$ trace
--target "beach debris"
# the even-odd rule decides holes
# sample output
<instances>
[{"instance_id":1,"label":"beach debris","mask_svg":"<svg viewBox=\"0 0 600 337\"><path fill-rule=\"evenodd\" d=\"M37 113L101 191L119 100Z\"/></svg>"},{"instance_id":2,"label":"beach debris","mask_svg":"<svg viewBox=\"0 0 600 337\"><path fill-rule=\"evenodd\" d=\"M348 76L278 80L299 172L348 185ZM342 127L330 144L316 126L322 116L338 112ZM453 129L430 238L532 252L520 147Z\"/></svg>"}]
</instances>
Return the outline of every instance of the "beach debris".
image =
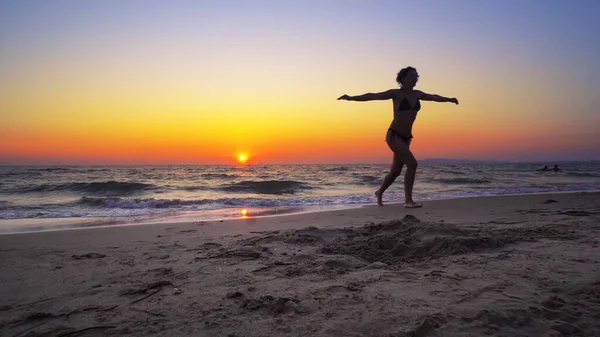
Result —
<instances>
[{"instance_id":1,"label":"beach debris","mask_svg":"<svg viewBox=\"0 0 600 337\"><path fill-rule=\"evenodd\" d=\"M553 199L546 199L548 200L544 201L544 204L547 204L555 203L559 202Z\"/></svg>"},{"instance_id":2,"label":"beach debris","mask_svg":"<svg viewBox=\"0 0 600 337\"><path fill-rule=\"evenodd\" d=\"M77 260L86 259L98 259L105 258L106 256L105 254L95 253L85 253L87 254L78 255L74 254L73 256L72 254L72 258Z\"/></svg>"},{"instance_id":3,"label":"beach debris","mask_svg":"<svg viewBox=\"0 0 600 337\"><path fill-rule=\"evenodd\" d=\"M595 214L587 211L574 211L570 210L572 211L566 211L560 212L560 214L572 216L589 216Z\"/></svg>"},{"instance_id":4,"label":"beach debris","mask_svg":"<svg viewBox=\"0 0 600 337\"><path fill-rule=\"evenodd\" d=\"M238 291L233 291L235 292L229 292L226 294L226 298L230 298L228 299L243 297L244 295L244 294Z\"/></svg>"}]
</instances>

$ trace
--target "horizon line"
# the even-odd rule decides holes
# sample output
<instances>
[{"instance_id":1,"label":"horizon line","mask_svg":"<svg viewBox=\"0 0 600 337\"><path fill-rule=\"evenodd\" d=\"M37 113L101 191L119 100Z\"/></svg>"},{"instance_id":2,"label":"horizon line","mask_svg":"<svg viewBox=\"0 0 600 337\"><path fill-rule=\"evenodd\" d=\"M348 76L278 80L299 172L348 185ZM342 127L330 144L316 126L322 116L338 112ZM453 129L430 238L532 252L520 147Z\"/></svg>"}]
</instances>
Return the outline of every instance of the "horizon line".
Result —
<instances>
[{"instance_id":1,"label":"horizon line","mask_svg":"<svg viewBox=\"0 0 600 337\"><path fill-rule=\"evenodd\" d=\"M223 163L157 163L153 164L145 163L69 163L41 163L37 164L23 163L0 163L0 166L6 167L11 166L227 166L244 167L257 166L280 165L287 165L291 166L298 165L388 165L391 163L383 162L357 162L351 163L346 163L259 163L247 164ZM600 159L582 159L574 160L560 159L538 160L497 160L475 159L429 158L417 160L420 162L442 161L455 162L486 163L511 164L538 164L550 162L555 163L589 163L600 162Z\"/></svg>"}]
</instances>

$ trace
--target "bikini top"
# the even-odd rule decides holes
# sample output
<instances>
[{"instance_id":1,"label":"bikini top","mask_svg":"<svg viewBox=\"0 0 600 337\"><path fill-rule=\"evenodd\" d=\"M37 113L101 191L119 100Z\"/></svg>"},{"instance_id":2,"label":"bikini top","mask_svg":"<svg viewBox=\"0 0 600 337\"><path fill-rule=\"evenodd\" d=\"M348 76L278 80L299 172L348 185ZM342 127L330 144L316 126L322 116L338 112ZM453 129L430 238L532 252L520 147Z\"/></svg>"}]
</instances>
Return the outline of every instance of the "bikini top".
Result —
<instances>
[{"instance_id":1,"label":"bikini top","mask_svg":"<svg viewBox=\"0 0 600 337\"><path fill-rule=\"evenodd\" d=\"M420 101L418 98L414 107L411 107L409 102L407 98L405 96L400 103L397 110L400 111L411 110L415 110L415 112L418 112L420 109L421 108Z\"/></svg>"}]
</instances>

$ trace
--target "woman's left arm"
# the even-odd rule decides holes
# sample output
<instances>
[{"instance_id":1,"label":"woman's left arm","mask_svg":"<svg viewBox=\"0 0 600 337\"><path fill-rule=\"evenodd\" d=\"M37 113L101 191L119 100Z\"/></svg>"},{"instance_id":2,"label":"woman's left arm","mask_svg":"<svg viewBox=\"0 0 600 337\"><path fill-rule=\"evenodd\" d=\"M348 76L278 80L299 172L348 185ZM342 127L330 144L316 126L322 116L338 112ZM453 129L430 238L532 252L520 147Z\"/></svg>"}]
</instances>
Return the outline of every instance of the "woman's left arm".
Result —
<instances>
[{"instance_id":1,"label":"woman's left arm","mask_svg":"<svg viewBox=\"0 0 600 337\"><path fill-rule=\"evenodd\" d=\"M420 91L416 91L417 93L417 97L422 100L426 101L443 102L451 102L456 104L460 104L456 98L448 98L440 95L434 94L430 94Z\"/></svg>"}]
</instances>

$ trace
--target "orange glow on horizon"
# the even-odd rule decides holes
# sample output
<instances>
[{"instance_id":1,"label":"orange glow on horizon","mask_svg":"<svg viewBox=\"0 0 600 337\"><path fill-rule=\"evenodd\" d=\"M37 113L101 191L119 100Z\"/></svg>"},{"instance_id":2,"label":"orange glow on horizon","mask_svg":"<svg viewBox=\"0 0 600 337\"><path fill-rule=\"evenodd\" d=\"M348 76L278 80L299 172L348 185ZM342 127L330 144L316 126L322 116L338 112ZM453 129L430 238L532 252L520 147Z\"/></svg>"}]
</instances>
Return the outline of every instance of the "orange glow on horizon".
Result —
<instances>
[{"instance_id":1,"label":"orange glow on horizon","mask_svg":"<svg viewBox=\"0 0 600 337\"><path fill-rule=\"evenodd\" d=\"M237 155L237 159L239 163L244 164L246 163L248 159L248 155L244 153L240 153Z\"/></svg>"}]
</instances>

